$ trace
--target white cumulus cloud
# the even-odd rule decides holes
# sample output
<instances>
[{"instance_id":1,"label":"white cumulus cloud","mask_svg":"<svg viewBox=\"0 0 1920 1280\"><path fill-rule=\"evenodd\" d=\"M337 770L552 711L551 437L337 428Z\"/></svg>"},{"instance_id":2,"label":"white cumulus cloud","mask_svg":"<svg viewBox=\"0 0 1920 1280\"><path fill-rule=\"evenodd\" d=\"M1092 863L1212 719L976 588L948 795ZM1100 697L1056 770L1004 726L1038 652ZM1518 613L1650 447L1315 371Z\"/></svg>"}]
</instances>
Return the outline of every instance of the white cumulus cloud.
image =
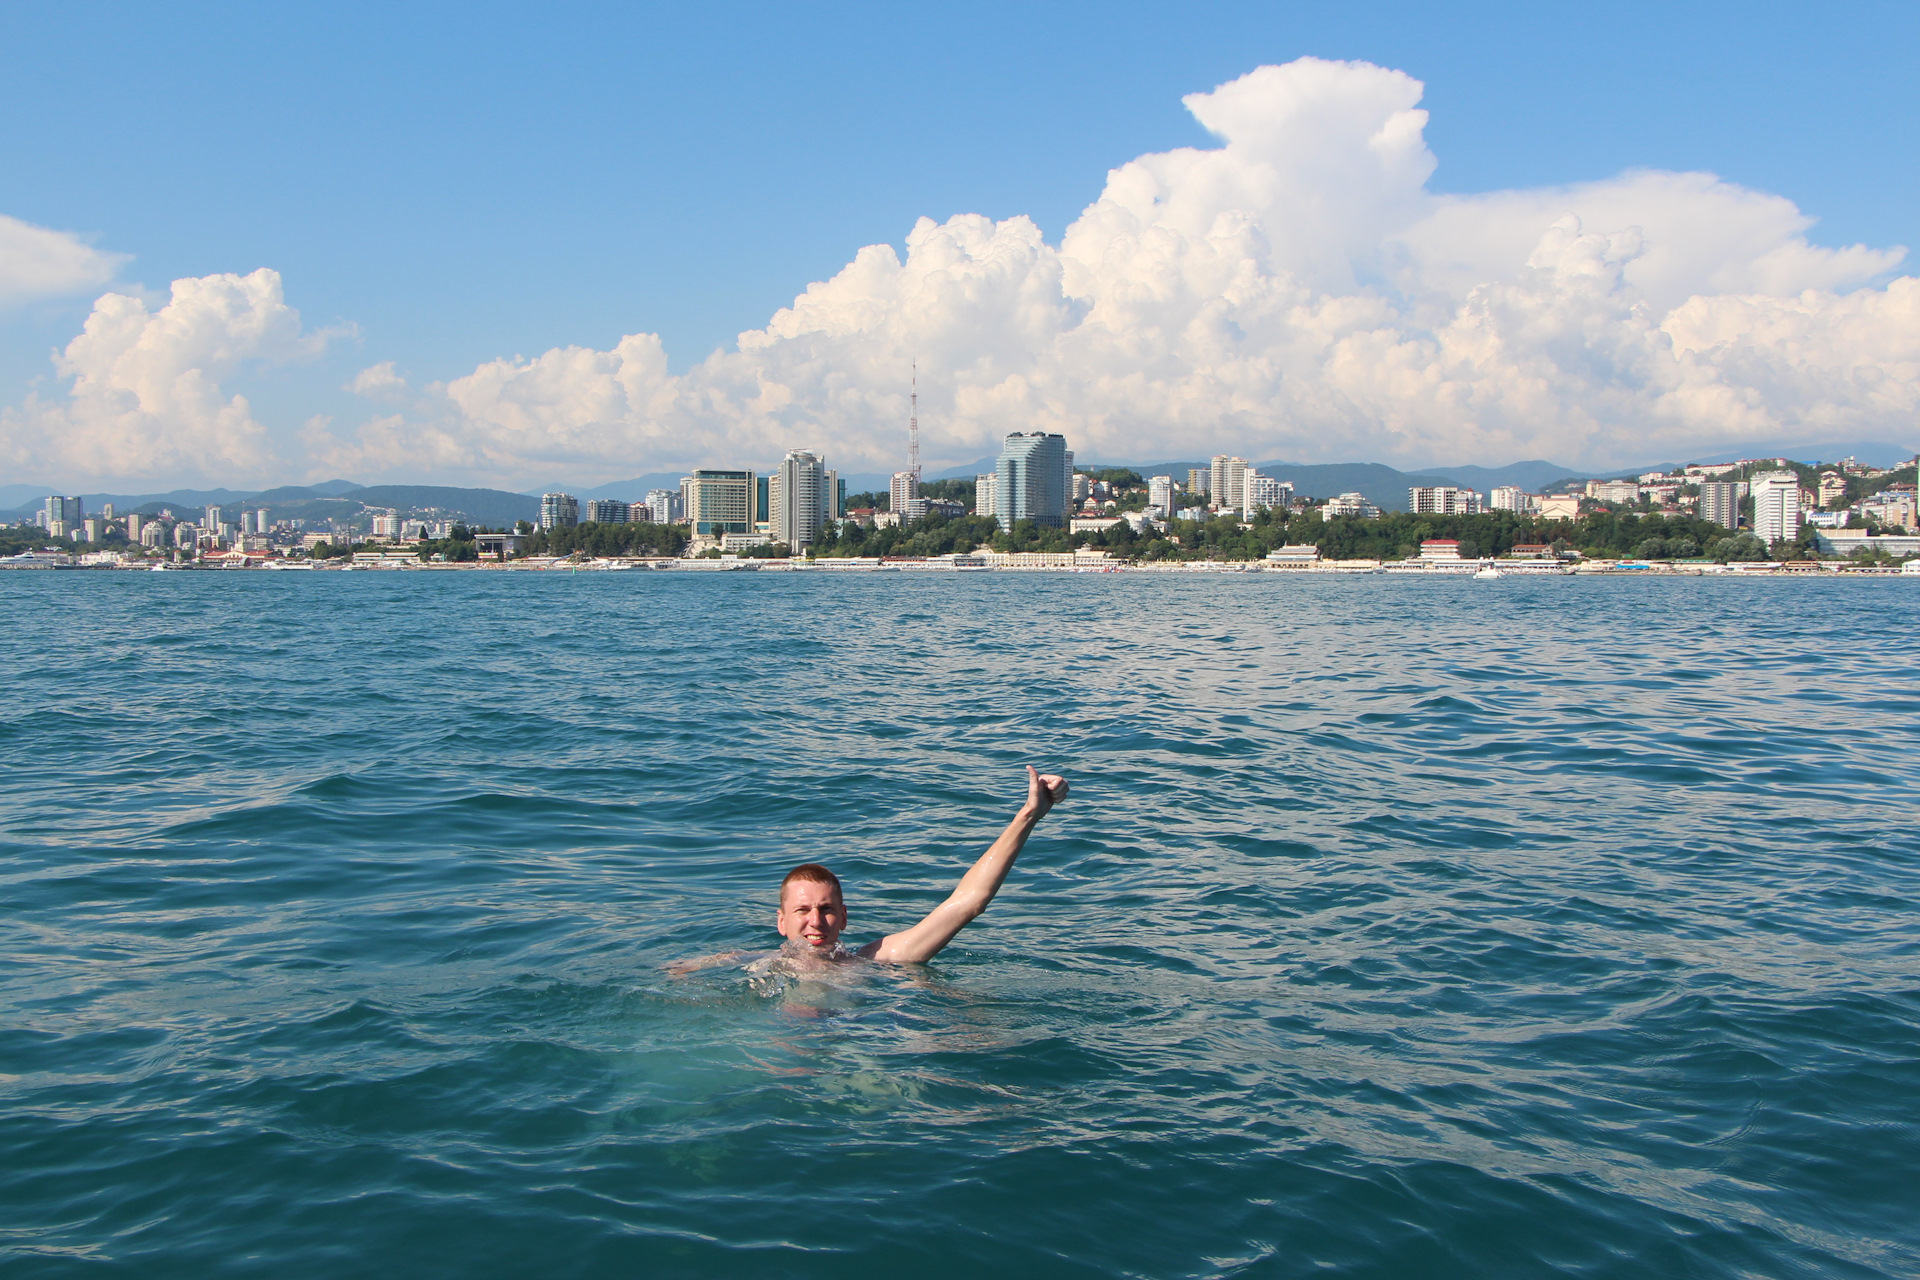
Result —
<instances>
[{"instance_id":1,"label":"white cumulus cloud","mask_svg":"<svg viewBox=\"0 0 1920 1280\"><path fill-rule=\"evenodd\" d=\"M330 335L303 333L299 313L285 303L279 274L262 268L246 276L223 274L173 281L170 300L155 312L137 297L110 293L97 300L82 332L54 360L59 374L72 381L66 395L49 401L36 398L0 417L0 457L14 474L56 477L265 479L280 460L275 442L242 395L225 393L219 382L245 362L296 360L316 353Z\"/></svg>"},{"instance_id":2,"label":"white cumulus cloud","mask_svg":"<svg viewBox=\"0 0 1920 1280\"><path fill-rule=\"evenodd\" d=\"M40 227L0 214L0 306L99 287L110 281L128 256L96 249L72 234Z\"/></svg>"},{"instance_id":3,"label":"white cumulus cloud","mask_svg":"<svg viewBox=\"0 0 1920 1280\"><path fill-rule=\"evenodd\" d=\"M929 443L950 461L982 456L1010 429L1063 430L1084 456L1144 460L1232 451L1260 459L1497 462L1541 456L1599 465L1780 437L1910 433L1920 402L1914 280L1886 280L1905 251L1817 247L1806 238L1813 221L1787 200L1698 173L1639 171L1575 186L1458 196L1432 193L1421 84L1403 73L1366 64L1305 59L1256 71L1185 102L1222 145L1144 155L1110 172L1104 191L1052 246L1028 218L920 220L901 259L890 246L870 246L728 350L675 377L651 334L626 338L612 350L557 349L532 360L496 360L429 393L401 427L393 419L339 445L338 460L388 470L418 459L483 475L609 477L702 462L765 461L795 443L823 446L841 467L889 469L900 461L906 365L919 358Z\"/></svg>"},{"instance_id":4,"label":"white cumulus cloud","mask_svg":"<svg viewBox=\"0 0 1920 1280\"><path fill-rule=\"evenodd\" d=\"M1184 101L1219 144L1143 155L1109 172L1102 194L1051 244L1027 217L922 219L907 233L904 259L891 245L868 246L735 344L676 376L656 335L632 334L607 351L578 347L488 362L453 380L412 389L385 363L350 384L381 407L367 423L308 430L304 466L313 473L431 477L518 485L563 475L586 483L699 464L765 464L791 446L820 447L841 470L891 470L902 462L908 364L918 358L924 446L931 461L964 462L992 452L1009 430L1061 430L1082 457L1144 461L1233 452L1257 459L1497 464L1534 456L1587 465L1630 463L1783 438L1910 438L1920 407L1920 281L1895 274L1906 251L1810 242L1811 219L1788 200L1700 173L1636 171L1571 186L1462 195L1433 193L1422 84L1396 69L1312 59L1265 67ZM137 458L141 432L217 441L238 461L268 448L240 399L221 399L183 345L166 394L131 375L96 373L80 339L63 360L76 379L71 402L56 409ZM131 301L108 298L95 314L104 336Z\"/></svg>"}]
</instances>

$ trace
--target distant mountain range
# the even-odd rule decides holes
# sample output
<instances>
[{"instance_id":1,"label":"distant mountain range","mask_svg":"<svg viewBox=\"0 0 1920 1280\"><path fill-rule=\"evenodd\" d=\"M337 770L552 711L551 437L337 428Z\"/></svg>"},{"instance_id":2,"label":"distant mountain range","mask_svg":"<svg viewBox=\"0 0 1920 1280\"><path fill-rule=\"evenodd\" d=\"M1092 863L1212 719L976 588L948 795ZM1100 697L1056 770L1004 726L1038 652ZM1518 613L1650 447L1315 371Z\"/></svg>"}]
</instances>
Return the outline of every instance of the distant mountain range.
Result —
<instances>
[{"instance_id":1,"label":"distant mountain range","mask_svg":"<svg viewBox=\"0 0 1920 1280\"><path fill-rule=\"evenodd\" d=\"M563 491L581 497L638 501L651 489L677 489L685 470L645 474L631 479L590 486L555 484L519 493L494 489L417 485L365 486L339 479L303 486L284 486L262 491L219 489L140 494L81 493L89 513L111 501L118 512L156 512L165 506L183 514L213 505L232 508L265 506L276 520L357 514L363 507L394 508L402 514L435 510L480 524L499 526L537 518L541 492ZM1356 491L1384 510L1405 510L1410 487L1450 483L1483 491L1514 484L1532 493L1564 479L1631 476L1681 465L1671 461L1601 472L1576 470L1538 459L1500 467L1434 466L1407 473L1379 463L1297 464L1273 459L1255 464L1265 474L1294 483L1296 494L1319 499ZM1756 444L1689 461L1714 464L1756 457L1783 457L1805 462L1834 461L1850 455L1871 466L1892 467L1915 456L1915 448L1883 442ZM41 485L0 484L0 516L31 516L51 490ZM1183 481L1189 469L1208 466L1205 459L1140 464L1080 458L1076 464L1089 469L1124 467L1146 476L1168 473ZM928 480L969 479L992 470L995 458L989 457L928 474ZM842 476L850 493L885 490L891 478L888 473L850 473Z\"/></svg>"},{"instance_id":2,"label":"distant mountain range","mask_svg":"<svg viewBox=\"0 0 1920 1280\"><path fill-rule=\"evenodd\" d=\"M165 508L187 516L214 504L234 511L265 507L272 519L316 519L356 515L366 508L391 508L402 514L433 510L483 525L508 526L518 520L538 518L539 499L498 489L400 485L362 486L341 479L308 486L284 486L262 491L206 490L177 490L159 494L81 493L87 512L96 513L111 502L118 513L156 514ZM46 491L35 487L12 485L0 487L0 503L21 503L7 515L29 515L42 504Z\"/></svg>"}]
</instances>

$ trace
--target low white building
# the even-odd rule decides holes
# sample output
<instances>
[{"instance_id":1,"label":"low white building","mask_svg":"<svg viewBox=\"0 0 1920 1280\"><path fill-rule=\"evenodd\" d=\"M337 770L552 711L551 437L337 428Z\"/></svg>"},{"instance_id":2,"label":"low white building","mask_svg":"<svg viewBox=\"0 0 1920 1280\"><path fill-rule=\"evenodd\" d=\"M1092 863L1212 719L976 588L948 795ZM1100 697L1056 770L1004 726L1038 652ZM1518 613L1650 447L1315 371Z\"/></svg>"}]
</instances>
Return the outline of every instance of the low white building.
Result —
<instances>
[{"instance_id":1,"label":"low white building","mask_svg":"<svg viewBox=\"0 0 1920 1280\"><path fill-rule=\"evenodd\" d=\"M1591 480L1586 484L1587 496L1597 501L1614 504L1631 504L1637 502L1640 495L1640 483L1636 480Z\"/></svg>"},{"instance_id":2,"label":"low white building","mask_svg":"<svg viewBox=\"0 0 1920 1280\"><path fill-rule=\"evenodd\" d=\"M1821 530L1816 535L1818 549L1827 554L1850 556L1862 550L1880 551L1895 558L1920 555L1920 535L1876 535L1868 530Z\"/></svg>"},{"instance_id":3,"label":"low white building","mask_svg":"<svg viewBox=\"0 0 1920 1280\"><path fill-rule=\"evenodd\" d=\"M1266 559L1270 566L1285 569L1310 569L1318 566L1321 559L1317 546L1307 545L1305 546L1285 546L1272 550L1267 554Z\"/></svg>"},{"instance_id":4,"label":"low white building","mask_svg":"<svg viewBox=\"0 0 1920 1280\"><path fill-rule=\"evenodd\" d=\"M1347 492L1325 502L1321 508L1323 516L1329 518L1341 516L1374 519L1380 516L1380 509L1358 492Z\"/></svg>"}]
</instances>

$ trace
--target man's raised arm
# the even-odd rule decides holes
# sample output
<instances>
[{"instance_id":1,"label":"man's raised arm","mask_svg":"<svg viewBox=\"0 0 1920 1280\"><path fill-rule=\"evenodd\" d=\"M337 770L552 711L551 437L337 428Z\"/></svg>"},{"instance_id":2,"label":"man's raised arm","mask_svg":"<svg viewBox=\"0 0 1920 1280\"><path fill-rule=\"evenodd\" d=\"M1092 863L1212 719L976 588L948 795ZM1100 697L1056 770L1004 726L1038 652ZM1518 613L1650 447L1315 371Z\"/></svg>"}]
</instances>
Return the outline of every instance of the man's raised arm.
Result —
<instances>
[{"instance_id":1,"label":"man's raised arm","mask_svg":"<svg viewBox=\"0 0 1920 1280\"><path fill-rule=\"evenodd\" d=\"M1028 765L1029 792L1025 803L995 842L969 870L948 898L911 929L887 937L862 949L860 953L874 960L903 963L920 962L932 958L966 925L986 909L1004 881L1034 826L1053 806L1068 796L1068 783L1057 775L1041 775Z\"/></svg>"}]
</instances>

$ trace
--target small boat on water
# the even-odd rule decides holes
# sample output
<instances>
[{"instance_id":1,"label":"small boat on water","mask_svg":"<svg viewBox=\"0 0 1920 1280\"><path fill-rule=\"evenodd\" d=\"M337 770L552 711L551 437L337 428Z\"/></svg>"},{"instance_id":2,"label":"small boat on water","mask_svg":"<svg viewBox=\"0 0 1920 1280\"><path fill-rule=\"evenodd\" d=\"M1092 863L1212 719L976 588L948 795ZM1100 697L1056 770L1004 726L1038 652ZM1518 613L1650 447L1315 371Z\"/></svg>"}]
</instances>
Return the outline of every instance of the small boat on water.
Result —
<instances>
[{"instance_id":1,"label":"small boat on water","mask_svg":"<svg viewBox=\"0 0 1920 1280\"><path fill-rule=\"evenodd\" d=\"M1504 576L1494 565L1485 565L1472 575L1475 580L1499 579Z\"/></svg>"}]
</instances>

